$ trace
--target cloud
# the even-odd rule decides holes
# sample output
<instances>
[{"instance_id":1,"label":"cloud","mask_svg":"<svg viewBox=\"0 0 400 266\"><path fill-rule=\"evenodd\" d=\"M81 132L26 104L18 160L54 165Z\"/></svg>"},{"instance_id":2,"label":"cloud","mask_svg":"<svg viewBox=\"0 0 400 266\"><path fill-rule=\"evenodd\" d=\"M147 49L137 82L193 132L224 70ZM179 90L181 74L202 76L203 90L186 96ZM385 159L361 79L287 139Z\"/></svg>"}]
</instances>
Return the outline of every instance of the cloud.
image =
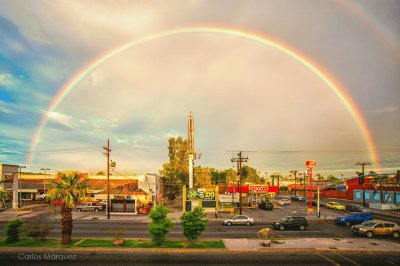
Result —
<instances>
[{"instance_id":1,"label":"cloud","mask_svg":"<svg viewBox=\"0 0 400 266\"><path fill-rule=\"evenodd\" d=\"M69 128L75 128L76 126L76 125L73 121L73 120L72 116L66 115L59 112L47 112L48 120L62 125Z\"/></svg>"},{"instance_id":2,"label":"cloud","mask_svg":"<svg viewBox=\"0 0 400 266\"><path fill-rule=\"evenodd\" d=\"M18 83L18 79L11 74L9 73L0 73L0 85L7 87L13 86L17 84Z\"/></svg>"},{"instance_id":3,"label":"cloud","mask_svg":"<svg viewBox=\"0 0 400 266\"><path fill-rule=\"evenodd\" d=\"M374 113L379 115L382 114L393 113L399 111L399 107L397 106L385 106L387 107L380 108L375 110Z\"/></svg>"}]
</instances>

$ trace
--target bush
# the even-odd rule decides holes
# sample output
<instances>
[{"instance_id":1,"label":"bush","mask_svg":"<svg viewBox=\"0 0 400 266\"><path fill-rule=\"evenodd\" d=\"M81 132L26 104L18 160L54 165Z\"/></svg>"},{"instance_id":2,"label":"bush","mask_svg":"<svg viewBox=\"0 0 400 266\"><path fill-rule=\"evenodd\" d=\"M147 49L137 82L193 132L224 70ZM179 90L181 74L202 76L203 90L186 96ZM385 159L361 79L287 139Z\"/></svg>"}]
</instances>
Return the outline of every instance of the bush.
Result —
<instances>
[{"instance_id":1,"label":"bush","mask_svg":"<svg viewBox=\"0 0 400 266\"><path fill-rule=\"evenodd\" d=\"M7 223L5 227L6 242L10 243L13 242L19 241L19 234L21 230L22 224L23 226L23 221L20 219L15 219L17 220L12 220Z\"/></svg>"},{"instance_id":2,"label":"bush","mask_svg":"<svg viewBox=\"0 0 400 266\"><path fill-rule=\"evenodd\" d=\"M190 242L192 242L198 238L205 229L208 223L208 219L204 219L206 216L206 214L201 207L197 206L193 210L189 212L183 213L180 219L181 219L183 228L183 233L186 239Z\"/></svg>"},{"instance_id":3,"label":"bush","mask_svg":"<svg viewBox=\"0 0 400 266\"><path fill-rule=\"evenodd\" d=\"M172 211L162 205L159 205L155 207L150 211L149 216L152 221L149 225L148 228L149 233L152 235L152 241L157 245L161 245L165 239L167 234L172 230L174 226L174 222L169 218L166 216Z\"/></svg>"},{"instance_id":4,"label":"bush","mask_svg":"<svg viewBox=\"0 0 400 266\"><path fill-rule=\"evenodd\" d=\"M47 238L52 229L52 227L50 224L36 221L37 220L33 220L33 221L28 222L24 225L23 230L25 233L27 237L32 238L35 240L40 240L45 241Z\"/></svg>"}]
</instances>

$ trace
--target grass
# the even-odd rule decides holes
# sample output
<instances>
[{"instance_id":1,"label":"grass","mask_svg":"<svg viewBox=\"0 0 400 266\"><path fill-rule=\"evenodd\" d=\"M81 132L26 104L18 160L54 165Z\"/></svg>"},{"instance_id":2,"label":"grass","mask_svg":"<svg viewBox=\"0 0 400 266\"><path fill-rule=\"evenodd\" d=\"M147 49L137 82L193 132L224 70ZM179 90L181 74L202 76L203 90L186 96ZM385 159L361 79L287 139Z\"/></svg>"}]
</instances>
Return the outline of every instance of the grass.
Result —
<instances>
[{"instance_id":1,"label":"grass","mask_svg":"<svg viewBox=\"0 0 400 266\"><path fill-rule=\"evenodd\" d=\"M0 240L0 247L49 247L53 248L70 247L74 245L78 240L72 240L72 243L68 245L62 245L60 244L60 240L53 239L49 239L44 241L39 240L27 239L22 239L16 242L8 243L4 240Z\"/></svg>"},{"instance_id":2,"label":"grass","mask_svg":"<svg viewBox=\"0 0 400 266\"><path fill-rule=\"evenodd\" d=\"M116 248L112 245L113 239L80 239L72 240L72 243L68 245L61 245L60 240L54 239L49 239L45 241L36 240L30 239L22 239L16 242L8 243L4 240L0 240L0 247L37 247L64 248L79 247L83 248L88 247L97 247ZM120 247L129 248L195 248L225 248L224 244L222 240L212 241L197 241L190 243L186 241L178 240L166 240L162 245L158 246L154 245L150 240L125 240L125 244Z\"/></svg>"},{"instance_id":3,"label":"grass","mask_svg":"<svg viewBox=\"0 0 400 266\"><path fill-rule=\"evenodd\" d=\"M154 245L150 240L125 240L125 244L121 247L136 248L225 248L222 240L214 241L198 241L191 243L186 242L188 241L172 240L166 240L162 245L158 246ZM113 240L99 239L86 239L75 246L80 247L110 247L110 248L114 247L112 244Z\"/></svg>"}]
</instances>

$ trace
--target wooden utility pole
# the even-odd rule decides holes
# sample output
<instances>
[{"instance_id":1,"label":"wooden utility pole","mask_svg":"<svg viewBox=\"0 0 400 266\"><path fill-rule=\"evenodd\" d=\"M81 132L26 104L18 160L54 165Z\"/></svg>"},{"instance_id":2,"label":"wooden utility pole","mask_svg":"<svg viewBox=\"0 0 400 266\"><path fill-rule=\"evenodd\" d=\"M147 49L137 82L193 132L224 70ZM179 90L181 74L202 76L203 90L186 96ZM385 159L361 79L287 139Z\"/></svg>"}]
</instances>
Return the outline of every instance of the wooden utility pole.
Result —
<instances>
[{"instance_id":1,"label":"wooden utility pole","mask_svg":"<svg viewBox=\"0 0 400 266\"><path fill-rule=\"evenodd\" d=\"M369 162L358 162L354 165L361 165L362 167L362 174L361 172L362 178L362 189L363 193L362 191L363 197L363 204L364 208L366 206L365 197L365 188L364 184L365 182L364 169L365 165L371 165L371 163Z\"/></svg>"},{"instance_id":2,"label":"wooden utility pole","mask_svg":"<svg viewBox=\"0 0 400 266\"><path fill-rule=\"evenodd\" d=\"M107 147L103 146L103 149L106 151L105 154L107 158L107 219L110 219L110 183L109 179L110 173L110 152L111 152L109 139L107 139Z\"/></svg>"},{"instance_id":3,"label":"wooden utility pole","mask_svg":"<svg viewBox=\"0 0 400 266\"><path fill-rule=\"evenodd\" d=\"M237 169L238 169L239 179L239 215L243 214L242 213L242 173L241 169L242 165L242 162L247 162L248 158L249 157L242 157L242 152L241 150L238 154L238 158L233 157L231 160L231 162L236 162L238 166Z\"/></svg>"}]
</instances>

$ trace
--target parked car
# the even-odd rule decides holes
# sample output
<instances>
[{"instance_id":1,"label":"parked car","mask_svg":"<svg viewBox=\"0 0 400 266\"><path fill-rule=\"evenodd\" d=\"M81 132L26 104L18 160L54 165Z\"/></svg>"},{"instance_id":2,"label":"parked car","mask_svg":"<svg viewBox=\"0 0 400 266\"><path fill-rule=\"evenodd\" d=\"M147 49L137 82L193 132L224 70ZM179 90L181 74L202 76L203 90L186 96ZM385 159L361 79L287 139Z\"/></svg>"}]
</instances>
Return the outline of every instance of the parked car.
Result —
<instances>
[{"instance_id":1,"label":"parked car","mask_svg":"<svg viewBox=\"0 0 400 266\"><path fill-rule=\"evenodd\" d=\"M352 204L348 204L345 206L345 210L349 212L360 212L369 211L369 210L361 205Z\"/></svg>"},{"instance_id":2,"label":"parked car","mask_svg":"<svg viewBox=\"0 0 400 266\"><path fill-rule=\"evenodd\" d=\"M294 201L305 201L305 198L303 196L297 195L293 195L295 196L291 196L291 200Z\"/></svg>"},{"instance_id":3,"label":"parked car","mask_svg":"<svg viewBox=\"0 0 400 266\"><path fill-rule=\"evenodd\" d=\"M273 222L272 225L274 229L278 229L282 231L286 230L287 229L298 229L302 231L305 230L306 227L308 227L308 223L306 219L304 217L298 216L288 216L284 217L277 222Z\"/></svg>"},{"instance_id":4,"label":"parked car","mask_svg":"<svg viewBox=\"0 0 400 266\"><path fill-rule=\"evenodd\" d=\"M345 210L345 206L344 206L341 204L337 202L329 202L325 204L325 207L328 208L338 210Z\"/></svg>"},{"instance_id":5,"label":"parked car","mask_svg":"<svg viewBox=\"0 0 400 266\"><path fill-rule=\"evenodd\" d=\"M365 235L369 238L371 238L375 235L391 235L395 238L399 238L399 234L400 228L398 224L393 222L385 221L368 221L358 225L354 225L351 227L351 231L355 234L361 235Z\"/></svg>"},{"instance_id":6,"label":"parked car","mask_svg":"<svg viewBox=\"0 0 400 266\"><path fill-rule=\"evenodd\" d=\"M284 198L276 201L277 205L290 205L291 201L290 199Z\"/></svg>"},{"instance_id":7,"label":"parked car","mask_svg":"<svg viewBox=\"0 0 400 266\"><path fill-rule=\"evenodd\" d=\"M35 199L40 200L45 200L47 195L48 194L41 194Z\"/></svg>"},{"instance_id":8,"label":"parked car","mask_svg":"<svg viewBox=\"0 0 400 266\"><path fill-rule=\"evenodd\" d=\"M317 206L317 200L312 200L312 206ZM324 205L325 204L321 203L321 200L319 204L320 207L324 207ZM309 204L309 201L306 203Z\"/></svg>"},{"instance_id":9,"label":"parked car","mask_svg":"<svg viewBox=\"0 0 400 266\"><path fill-rule=\"evenodd\" d=\"M244 225L249 226L254 224L255 222L255 220L254 219L244 215L237 215L230 218L224 220L223 223L223 224L228 226L235 225Z\"/></svg>"},{"instance_id":10,"label":"parked car","mask_svg":"<svg viewBox=\"0 0 400 266\"><path fill-rule=\"evenodd\" d=\"M347 226L349 226L362 223L373 219L373 214L369 212L349 212L344 215L345 216L340 216L336 217L335 222L337 224L344 224Z\"/></svg>"},{"instance_id":11,"label":"parked car","mask_svg":"<svg viewBox=\"0 0 400 266\"><path fill-rule=\"evenodd\" d=\"M97 212L101 210L104 210L106 206L94 203L86 203L86 204L75 207L78 212L83 211L95 211Z\"/></svg>"},{"instance_id":12,"label":"parked car","mask_svg":"<svg viewBox=\"0 0 400 266\"><path fill-rule=\"evenodd\" d=\"M262 202L257 206L261 209L266 210L273 210L273 204L270 202Z\"/></svg>"}]
</instances>

